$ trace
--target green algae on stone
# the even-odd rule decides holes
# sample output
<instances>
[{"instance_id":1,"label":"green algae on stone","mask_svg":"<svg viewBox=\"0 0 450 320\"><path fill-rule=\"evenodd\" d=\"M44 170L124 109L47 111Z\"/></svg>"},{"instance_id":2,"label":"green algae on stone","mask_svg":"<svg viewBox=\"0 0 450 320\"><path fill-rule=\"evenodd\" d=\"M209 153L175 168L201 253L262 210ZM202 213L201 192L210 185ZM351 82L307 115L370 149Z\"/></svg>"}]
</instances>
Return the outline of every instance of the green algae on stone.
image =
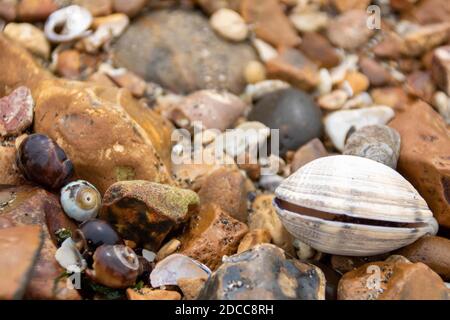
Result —
<instances>
[{"instance_id":1,"label":"green algae on stone","mask_svg":"<svg viewBox=\"0 0 450 320\"><path fill-rule=\"evenodd\" d=\"M134 242L139 246L152 250L157 250L160 246L165 237L172 229L176 225L188 220L192 212L197 206L199 202L199 198L195 192L167 185L140 180L124 181L115 183L106 191L103 201L103 206L100 213L100 218L105 220L112 224L123 238Z\"/></svg>"}]
</instances>

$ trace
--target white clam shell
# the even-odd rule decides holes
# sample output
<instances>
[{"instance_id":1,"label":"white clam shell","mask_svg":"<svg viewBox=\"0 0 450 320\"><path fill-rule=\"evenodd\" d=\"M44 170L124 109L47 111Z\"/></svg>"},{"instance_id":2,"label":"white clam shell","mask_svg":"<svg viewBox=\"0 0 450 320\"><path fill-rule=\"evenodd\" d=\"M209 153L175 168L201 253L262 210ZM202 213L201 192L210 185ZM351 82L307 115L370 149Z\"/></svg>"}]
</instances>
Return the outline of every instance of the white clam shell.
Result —
<instances>
[{"instance_id":1,"label":"white clam shell","mask_svg":"<svg viewBox=\"0 0 450 320\"><path fill-rule=\"evenodd\" d=\"M375 255L391 251L410 244L425 234L436 234L438 225L424 200L409 182L393 169L372 160L354 156L340 155L317 159L305 165L284 181L276 190L275 206L278 214L287 230L295 237L316 249L323 252L342 255L361 256ZM358 220L334 221L312 214L302 214L302 209L298 208L296 213L281 207L281 201L300 207Z\"/></svg>"},{"instance_id":2,"label":"white clam shell","mask_svg":"<svg viewBox=\"0 0 450 320\"><path fill-rule=\"evenodd\" d=\"M70 41L81 38L89 34L88 30L92 23L93 19L92 15L89 10L76 5L72 5L56 11L52 13L46 21L44 31L47 38L51 41L57 43ZM55 32L57 27L63 27L60 33Z\"/></svg>"}]
</instances>

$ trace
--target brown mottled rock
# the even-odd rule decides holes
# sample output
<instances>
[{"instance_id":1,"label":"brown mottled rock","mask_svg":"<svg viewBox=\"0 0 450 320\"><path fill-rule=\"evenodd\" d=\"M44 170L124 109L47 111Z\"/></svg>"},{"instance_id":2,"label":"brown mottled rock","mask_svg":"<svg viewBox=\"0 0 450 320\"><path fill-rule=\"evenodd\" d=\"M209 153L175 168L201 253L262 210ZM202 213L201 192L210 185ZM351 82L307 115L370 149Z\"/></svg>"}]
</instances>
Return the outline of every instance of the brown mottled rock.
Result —
<instances>
[{"instance_id":1,"label":"brown mottled rock","mask_svg":"<svg viewBox=\"0 0 450 320\"><path fill-rule=\"evenodd\" d=\"M421 238L412 244L399 250L396 253L405 257L412 262L421 262L425 264L442 277L445 281L450 281L450 240L442 237L434 236L426 236Z\"/></svg>"},{"instance_id":2,"label":"brown mottled rock","mask_svg":"<svg viewBox=\"0 0 450 320\"><path fill-rule=\"evenodd\" d=\"M406 108L404 112L398 113L394 119L389 125L400 133L402 142L398 166L398 170L405 178L409 180L425 199L430 208L441 226L450 228L450 132L443 119L430 106L423 102L416 102Z\"/></svg>"},{"instance_id":3,"label":"brown mottled rock","mask_svg":"<svg viewBox=\"0 0 450 320\"><path fill-rule=\"evenodd\" d=\"M80 52L77 50L64 50L58 54L57 59L56 68L56 72L58 75L67 79L78 79L80 76L82 65Z\"/></svg>"},{"instance_id":4,"label":"brown mottled rock","mask_svg":"<svg viewBox=\"0 0 450 320\"><path fill-rule=\"evenodd\" d=\"M266 65L268 77L274 79L279 79L287 82L300 89L310 91L318 84L319 79L318 76L318 68L313 62L299 51L299 50L291 48L282 48L280 51L278 56L266 62Z\"/></svg>"},{"instance_id":5,"label":"brown mottled rock","mask_svg":"<svg viewBox=\"0 0 450 320\"><path fill-rule=\"evenodd\" d=\"M181 300L181 296L178 292L174 291L164 290L157 290L159 289L154 290L149 288L143 288L139 290L131 289L133 288L127 288L126 293L128 300Z\"/></svg>"},{"instance_id":6,"label":"brown mottled rock","mask_svg":"<svg viewBox=\"0 0 450 320\"><path fill-rule=\"evenodd\" d=\"M367 43L367 42L373 34L375 32L367 27L367 15L365 10L350 10L343 13L336 18L330 21L327 28L327 34L329 39L334 45L347 50L354 50Z\"/></svg>"},{"instance_id":7,"label":"brown mottled rock","mask_svg":"<svg viewBox=\"0 0 450 320\"><path fill-rule=\"evenodd\" d=\"M112 184L120 180L142 179L159 182L171 182L170 171L170 154L171 148L170 135L172 127L169 122L144 105L133 99L127 90L101 86L86 83L56 79L36 64L25 50L7 40L0 33L0 67L3 71L0 75L0 96L5 95L10 88L19 84L25 85L30 88L36 104L34 131L47 135L57 142L67 154L73 163L78 177L90 181L102 193Z\"/></svg>"},{"instance_id":8,"label":"brown mottled rock","mask_svg":"<svg viewBox=\"0 0 450 320\"><path fill-rule=\"evenodd\" d=\"M330 262L333 269L341 274L344 274L348 272L356 269L362 266L371 262L383 261L389 257L389 254L378 255L365 257L353 256L346 256L332 255Z\"/></svg>"},{"instance_id":9,"label":"brown mottled rock","mask_svg":"<svg viewBox=\"0 0 450 320\"><path fill-rule=\"evenodd\" d=\"M313 61L320 67L327 68L331 68L337 66L340 62L340 58L336 50L330 43L327 38L323 36L319 33L313 32L307 32L303 34L302 41L299 48L307 57Z\"/></svg>"},{"instance_id":10,"label":"brown mottled rock","mask_svg":"<svg viewBox=\"0 0 450 320\"><path fill-rule=\"evenodd\" d=\"M21 0L17 6L18 20L29 22L44 21L48 18L48 16L59 8L57 1L53 0Z\"/></svg>"},{"instance_id":11,"label":"brown mottled rock","mask_svg":"<svg viewBox=\"0 0 450 320\"><path fill-rule=\"evenodd\" d=\"M61 299L65 300L80 299L78 292L67 287L65 279L55 281L64 271L60 266L55 259L56 248L55 243L51 238L56 238L55 231L60 228L64 227L70 230L75 228L73 222L68 220L59 204L59 199L54 195L42 189L28 186L14 187L0 186L0 206L2 209L0 212L0 218L3 222L8 221L10 226L22 226L37 225L41 227L43 234L43 242L42 249L33 268L30 280L25 291L24 299ZM5 227L5 223L1 223L1 227Z\"/></svg>"},{"instance_id":12,"label":"brown mottled rock","mask_svg":"<svg viewBox=\"0 0 450 320\"><path fill-rule=\"evenodd\" d=\"M180 103L173 107L169 115L170 119L175 122L178 126L187 128L191 126L193 122L198 121L206 129L218 129L222 131L231 127L245 111L247 107L245 103L238 97L226 91L206 90L201 90L193 93L182 99Z\"/></svg>"},{"instance_id":13,"label":"brown mottled rock","mask_svg":"<svg viewBox=\"0 0 450 320\"><path fill-rule=\"evenodd\" d=\"M112 3L114 12L124 13L125 14L131 17L135 16L136 15L144 8L149 1L147 0L112 0Z\"/></svg>"},{"instance_id":14,"label":"brown mottled rock","mask_svg":"<svg viewBox=\"0 0 450 320\"><path fill-rule=\"evenodd\" d=\"M293 47L299 45L301 41L295 29L283 11L282 8L277 0L242 0L240 8L242 16L247 23L252 25L257 37L277 47Z\"/></svg>"},{"instance_id":15,"label":"brown mottled rock","mask_svg":"<svg viewBox=\"0 0 450 320\"><path fill-rule=\"evenodd\" d=\"M293 240L292 236L287 231L281 222L272 203L274 198L274 194L263 194L257 196L252 205L252 211L249 213L248 224L250 230L259 229L266 229L270 233L273 243L290 254L294 254L294 249L292 244Z\"/></svg>"},{"instance_id":16,"label":"brown mottled rock","mask_svg":"<svg viewBox=\"0 0 450 320\"><path fill-rule=\"evenodd\" d=\"M271 237L269 232L265 229L255 229L248 232L241 241L238 248L237 253L240 253L248 250L256 246L257 245L264 243L270 243L271 241Z\"/></svg>"},{"instance_id":17,"label":"brown mottled rock","mask_svg":"<svg viewBox=\"0 0 450 320\"><path fill-rule=\"evenodd\" d=\"M84 7L90 11L93 16L103 16L110 15L112 12L112 0L74 0L73 3L74 4Z\"/></svg>"},{"instance_id":18,"label":"brown mottled rock","mask_svg":"<svg viewBox=\"0 0 450 320\"><path fill-rule=\"evenodd\" d=\"M366 10L369 5L371 1L369 0L333 0L331 1L334 7L340 12L345 12L354 9Z\"/></svg>"},{"instance_id":19,"label":"brown mottled rock","mask_svg":"<svg viewBox=\"0 0 450 320\"><path fill-rule=\"evenodd\" d=\"M242 222L247 222L247 198L245 184L245 178L238 170L226 168L222 168L217 170L216 170L206 177L198 193L201 206L208 205L213 203L218 205L220 207L232 217Z\"/></svg>"},{"instance_id":20,"label":"brown mottled rock","mask_svg":"<svg viewBox=\"0 0 450 320\"><path fill-rule=\"evenodd\" d=\"M199 201L197 194L192 191L166 185L144 181L124 181L113 184L104 194L102 207L98 217L109 222L124 239L131 240L137 245L153 251L158 250L162 242L168 233L177 225L188 220L190 216L197 206Z\"/></svg>"},{"instance_id":21,"label":"brown mottled rock","mask_svg":"<svg viewBox=\"0 0 450 320\"><path fill-rule=\"evenodd\" d=\"M177 280L177 284L181 291L182 291L184 300L196 300L202 289L206 280L207 279L201 278L181 278Z\"/></svg>"},{"instance_id":22,"label":"brown mottled rock","mask_svg":"<svg viewBox=\"0 0 450 320\"><path fill-rule=\"evenodd\" d=\"M432 72L433 79L438 87L442 90L448 95L450 95L450 46L446 46L435 49L432 58L431 72Z\"/></svg>"},{"instance_id":23,"label":"brown mottled rock","mask_svg":"<svg viewBox=\"0 0 450 320\"><path fill-rule=\"evenodd\" d=\"M328 154L322 142L317 138L315 138L297 150L294 155L291 164L291 172L294 172L306 164L318 158L327 156Z\"/></svg>"},{"instance_id":24,"label":"brown mottled rock","mask_svg":"<svg viewBox=\"0 0 450 320\"><path fill-rule=\"evenodd\" d=\"M21 299L32 275L32 269L39 255L42 245L43 240L41 226L22 226L3 229L0 229L0 272L3 276L0 280L0 299L4 300Z\"/></svg>"},{"instance_id":25,"label":"brown mottled rock","mask_svg":"<svg viewBox=\"0 0 450 320\"><path fill-rule=\"evenodd\" d=\"M21 86L14 90L11 94L0 99L0 135L3 136L16 135L21 133L31 125L33 120L33 115L34 101L30 91L27 87Z\"/></svg>"},{"instance_id":26,"label":"brown mottled rock","mask_svg":"<svg viewBox=\"0 0 450 320\"><path fill-rule=\"evenodd\" d=\"M243 71L248 62L256 59L256 54L251 46L247 43L231 43L222 39L210 28L208 20L199 12L183 10L157 10L145 15L133 23L118 40L114 47L114 60L116 65L127 68L149 82L155 82L167 88L176 93L188 93L203 89L224 89L236 94L241 93L246 84Z\"/></svg>"},{"instance_id":27,"label":"brown mottled rock","mask_svg":"<svg viewBox=\"0 0 450 320\"><path fill-rule=\"evenodd\" d=\"M447 0L423 0L419 1L411 8L413 10L405 12L405 18L407 18L416 21L421 24L426 24L442 22L446 22L450 21L450 8Z\"/></svg>"},{"instance_id":28,"label":"brown mottled rock","mask_svg":"<svg viewBox=\"0 0 450 320\"><path fill-rule=\"evenodd\" d=\"M361 72L367 76L372 86L381 86L390 84L393 82L393 78L387 69L380 63L375 60L368 57L362 57L359 62L359 65L361 69Z\"/></svg>"},{"instance_id":29,"label":"brown mottled rock","mask_svg":"<svg viewBox=\"0 0 450 320\"><path fill-rule=\"evenodd\" d=\"M408 95L402 87L399 86L395 87L388 87L376 88L370 91L370 94L373 100L376 105L385 105L391 107L397 111L403 111L411 102L412 104L412 99Z\"/></svg>"},{"instance_id":30,"label":"brown mottled rock","mask_svg":"<svg viewBox=\"0 0 450 320\"><path fill-rule=\"evenodd\" d=\"M10 146L6 145L7 146L0 146L0 184L9 185L17 185L22 184L23 180L19 171L15 164L16 153L16 149L14 146Z\"/></svg>"},{"instance_id":31,"label":"brown mottled rock","mask_svg":"<svg viewBox=\"0 0 450 320\"><path fill-rule=\"evenodd\" d=\"M3 19L8 22L10 21L14 21L16 19L17 13L17 8L18 0L3 0L5 1L0 1L0 19Z\"/></svg>"},{"instance_id":32,"label":"brown mottled rock","mask_svg":"<svg viewBox=\"0 0 450 320\"><path fill-rule=\"evenodd\" d=\"M287 259L283 250L271 244L261 244L247 251L228 257L224 263L209 278L199 295L199 299L218 300L271 300L275 299L286 300L325 300L325 277L322 271L316 266L295 260Z\"/></svg>"},{"instance_id":33,"label":"brown mottled rock","mask_svg":"<svg viewBox=\"0 0 450 320\"><path fill-rule=\"evenodd\" d=\"M235 253L241 240L248 231L248 227L243 223L231 217L216 204L203 206L197 215L192 217L189 226L187 230L180 239L182 245L179 252L188 256L206 265L213 270L217 269L222 262L222 257L225 255L229 256Z\"/></svg>"},{"instance_id":34,"label":"brown mottled rock","mask_svg":"<svg viewBox=\"0 0 450 320\"><path fill-rule=\"evenodd\" d=\"M413 96L421 99L429 103L431 103L434 94L436 89L431 78L431 73L424 71L415 71L407 76L405 84L405 88L408 93Z\"/></svg>"},{"instance_id":35,"label":"brown mottled rock","mask_svg":"<svg viewBox=\"0 0 450 320\"><path fill-rule=\"evenodd\" d=\"M384 262L372 262L364 265L353 271L346 273L341 279L338 286L338 300L445 300L449 299L448 291L444 283L440 277L423 263L412 263L402 257L394 258L392 257Z\"/></svg>"}]
</instances>

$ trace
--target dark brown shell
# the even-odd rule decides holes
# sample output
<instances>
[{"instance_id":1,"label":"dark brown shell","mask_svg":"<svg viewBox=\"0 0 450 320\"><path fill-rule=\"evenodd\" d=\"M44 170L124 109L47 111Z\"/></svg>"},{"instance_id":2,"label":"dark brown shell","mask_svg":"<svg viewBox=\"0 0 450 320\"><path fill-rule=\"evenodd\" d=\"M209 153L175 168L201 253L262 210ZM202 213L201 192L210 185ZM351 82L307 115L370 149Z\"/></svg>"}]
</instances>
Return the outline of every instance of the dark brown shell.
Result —
<instances>
[{"instance_id":1,"label":"dark brown shell","mask_svg":"<svg viewBox=\"0 0 450 320\"><path fill-rule=\"evenodd\" d=\"M39 134L32 134L23 140L18 149L16 158L17 166L25 177L29 180L51 189L56 189L67 183L73 174L74 169L72 163L68 158L64 151L59 147L57 143L45 135Z\"/></svg>"}]
</instances>

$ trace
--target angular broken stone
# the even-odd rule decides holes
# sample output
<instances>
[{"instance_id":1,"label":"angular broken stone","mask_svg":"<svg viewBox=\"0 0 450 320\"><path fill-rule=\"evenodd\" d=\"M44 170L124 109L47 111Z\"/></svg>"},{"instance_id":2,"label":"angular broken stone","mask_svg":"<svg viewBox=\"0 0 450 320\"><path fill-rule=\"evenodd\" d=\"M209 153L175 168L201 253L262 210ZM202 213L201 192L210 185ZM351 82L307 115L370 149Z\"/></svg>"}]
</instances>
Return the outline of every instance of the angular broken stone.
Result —
<instances>
[{"instance_id":1,"label":"angular broken stone","mask_svg":"<svg viewBox=\"0 0 450 320\"><path fill-rule=\"evenodd\" d=\"M99 217L109 222L118 232L124 239L131 240L137 245L153 251L158 250L163 240L173 227L188 220L190 216L197 206L199 201L197 194L192 191L178 188L167 185L137 180L135 181L124 181L115 183L108 189L104 195L102 208L99 214Z\"/></svg>"},{"instance_id":2,"label":"angular broken stone","mask_svg":"<svg viewBox=\"0 0 450 320\"><path fill-rule=\"evenodd\" d=\"M398 113L389 126L397 130L400 134L402 143L398 165L398 170L419 192L423 196L440 225L450 229L450 131L441 116L434 111L430 106L423 102L417 102L411 105L408 105L405 111Z\"/></svg>"},{"instance_id":3,"label":"angular broken stone","mask_svg":"<svg viewBox=\"0 0 450 320\"><path fill-rule=\"evenodd\" d=\"M152 287L157 288L163 286L174 285L178 285L178 280L181 279L198 279L196 278L208 279L211 273L208 267L182 254L175 253L158 262L150 275L150 279Z\"/></svg>"},{"instance_id":4,"label":"angular broken stone","mask_svg":"<svg viewBox=\"0 0 450 320\"><path fill-rule=\"evenodd\" d=\"M24 226L0 229L0 273L3 275L0 280L0 299L4 300L19 299L23 297L27 286L33 274L32 270L37 260L43 243L42 230L40 226Z\"/></svg>"},{"instance_id":5,"label":"angular broken stone","mask_svg":"<svg viewBox=\"0 0 450 320\"><path fill-rule=\"evenodd\" d=\"M11 94L0 99L0 136L12 135L16 135L21 133L30 126L33 120L33 115L34 101L30 91L27 87L21 86L14 90Z\"/></svg>"},{"instance_id":6,"label":"angular broken stone","mask_svg":"<svg viewBox=\"0 0 450 320\"><path fill-rule=\"evenodd\" d=\"M219 300L244 300L248 299L267 300L277 299L284 300L321 300L325 299L325 278L322 271L313 265L294 260L286 260L283 250L271 244L262 244L244 252L227 258L222 266L214 272L201 291L198 299Z\"/></svg>"},{"instance_id":7,"label":"angular broken stone","mask_svg":"<svg viewBox=\"0 0 450 320\"><path fill-rule=\"evenodd\" d=\"M235 253L241 240L248 231L248 227L243 223L233 218L215 204L207 206L203 206L198 214L192 217L188 228L180 238L182 245L179 252L192 258L208 266L211 270L215 270L222 262L222 257L226 255L231 255Z\"/></svg>"},{"instance_id":8,"label":"angular broken stone","mask_svg":"<svg viewBox=\"0 0 450 320\"><path fill-rule=\"evenodd\" d=\"M392 256L384 262L371 262L364 265L353 271L348 272L341 278L338 288L338 300L446 300L450 297L445 284L440 277L423 263L411 263L406 258L399 256Z\"/></svg>"},{"instance_id":9,"label":"angular broken stone","mask_svg":"<svg viewBox=\"0 0 450 320\"><path fill-rule=\"evenodd\" d=\"M244 89L245 83L243 71L248 62L257 59L254 50L247 43L234 44L220 38L210 27L207 19L198 12L182 10L157 10L142 17L132 24L119 39L114 47L114 60L118 66L124 67L142 77L147 81L157 83L177 93L188 93L203 89L225 89L233 93L239 93Z\"/></svg>"}]
</instances>

